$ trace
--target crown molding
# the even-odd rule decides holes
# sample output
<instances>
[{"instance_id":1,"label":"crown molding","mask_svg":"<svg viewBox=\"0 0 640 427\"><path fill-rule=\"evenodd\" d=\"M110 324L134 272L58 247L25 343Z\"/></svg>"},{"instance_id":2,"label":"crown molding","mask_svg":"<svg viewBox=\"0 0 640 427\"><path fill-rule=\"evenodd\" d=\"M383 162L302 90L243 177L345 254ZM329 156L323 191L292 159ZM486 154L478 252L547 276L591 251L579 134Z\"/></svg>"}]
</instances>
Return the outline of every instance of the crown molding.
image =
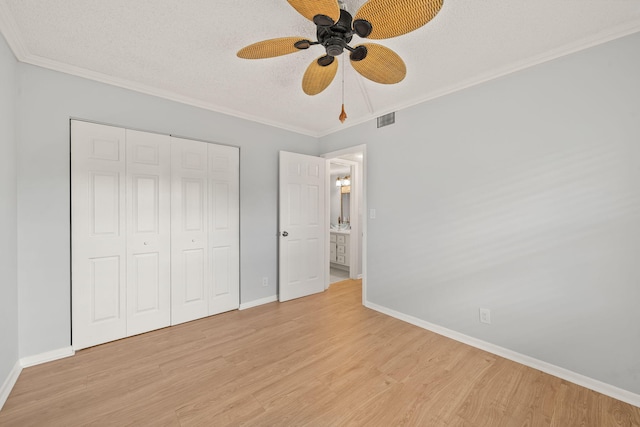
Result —
<instances>
[{"instance_id":1,"label":"crown molding","mask_svg":"<svg viewBox=\"0 0 640 427\"><path fill-rule=\"evenodd\" d=\"M363 123L385 114L409 108L507 75L629 35L640 32L640 19L632 21L557 48L539 55L499 68L478 76L410 100L376 111L362 82L359 81L360 88L369 112L366 116L353 120L346 124L337 125L323 131L315 131L267 119L232 109L226 108L172 92L152 87L147 85L59 62L30 53L8 8L0 1L0 28L18 61L99 82L195 107L312 137L320 138Z\"/></svg>"},{"instance_id":2,"label":"crown molding","mask_svg":"<svg viewBox=\"0 0 640 427\"><path fill-rule=\"evenodd\" d=\"M10 12L4 4L0 1L0 30L17 59L20 62L56 71L126 89L207 110L300 134L317 138L319 133L305 129L269 120L235 110L226 108L172 92L153 87L137 82L112 76L39 56L30 53Z\"/></svg>"},{"instance_id":3,"label":"crown molding","mask_svg":"<svg viewBox=\"0 0 640 427\"><path fill-rule=\"evenodd\" d=\"M321 133L320 138L339 131L348 127L354 126L391 112L395 112L405 109L487 82L491 81L510 74L581 51L636 33L640 31L640 19L639 19L565 45L539 55L498 68L486 73L427 94L423 96L373 112L370 117L359 119L346 126L331 128Z\"/></svg>"},{"instance_id":4,"label":"crown molding","mask_svg":"<svg viewBox=\"0 0 640 427\"><path fill-rule=\"evenodd\" d=\"M157 97L195 107L269 126L313 137L318 137L317 133L306 129L288 125L281 123L264 119L264 118L248 114L235 110L222 107L173 92L164 90L126 79L124 79L79 67L63 63L35 55L28 54L22 58L18 58L21 62L95 81L113 86Z\"/></svg>"}]
</instances>

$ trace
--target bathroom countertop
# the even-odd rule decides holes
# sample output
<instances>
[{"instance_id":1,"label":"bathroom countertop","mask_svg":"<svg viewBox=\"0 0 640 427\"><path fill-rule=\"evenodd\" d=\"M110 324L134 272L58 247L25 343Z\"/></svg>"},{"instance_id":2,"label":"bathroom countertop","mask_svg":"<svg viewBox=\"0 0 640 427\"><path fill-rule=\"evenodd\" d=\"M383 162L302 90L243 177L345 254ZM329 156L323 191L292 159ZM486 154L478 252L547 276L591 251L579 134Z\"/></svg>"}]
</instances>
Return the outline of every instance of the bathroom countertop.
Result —
<instances>
[{"instance_id":1,"label":"bathroom countertop","mask_svg":"<svg viewBox=\"0 0 640 427\"><path fill-rule=\"evenodd\" d=\"M332 233L343 234L350 234L351 229L342 230L330 229L331 234Z\"/></svg>"}]
</instances>

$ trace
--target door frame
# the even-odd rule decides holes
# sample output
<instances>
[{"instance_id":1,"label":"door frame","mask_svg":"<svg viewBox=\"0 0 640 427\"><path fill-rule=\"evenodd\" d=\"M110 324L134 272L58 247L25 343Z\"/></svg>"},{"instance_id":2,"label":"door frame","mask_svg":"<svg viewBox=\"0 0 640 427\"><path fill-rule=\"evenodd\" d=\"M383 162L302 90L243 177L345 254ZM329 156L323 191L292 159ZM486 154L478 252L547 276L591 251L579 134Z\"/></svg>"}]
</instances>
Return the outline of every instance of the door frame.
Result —
<instances>
[{"instance_id":1,"label":"door frame","mask_svg":"<svg viewBox=\"0 0 640 427\"><path fill-rule=\"evenodd\" d=\"M362 159L354 164L356 179L356 192L360 192L362 202L359 210L362 218L359 224L362 240L362 244L360 248L362 259L362 302L364 306L366 301L367 279L367 232L368 226L367 181L367 166L366 143L343 149L324 153L319 156L327 160L327 171L331 160L340 160L341 157L362 154ZM325 250L326 268L325 279L326 283L325 288L328 288L330 283L329 264L329 259L330 245L328 237L325 243ZM330 174L327 172L327 187L325 191L326 203L328 206L330 193ZM330 226L329 221L325 221L326 235L328 236L330 232Z\"/></svg>"}]
</instances>

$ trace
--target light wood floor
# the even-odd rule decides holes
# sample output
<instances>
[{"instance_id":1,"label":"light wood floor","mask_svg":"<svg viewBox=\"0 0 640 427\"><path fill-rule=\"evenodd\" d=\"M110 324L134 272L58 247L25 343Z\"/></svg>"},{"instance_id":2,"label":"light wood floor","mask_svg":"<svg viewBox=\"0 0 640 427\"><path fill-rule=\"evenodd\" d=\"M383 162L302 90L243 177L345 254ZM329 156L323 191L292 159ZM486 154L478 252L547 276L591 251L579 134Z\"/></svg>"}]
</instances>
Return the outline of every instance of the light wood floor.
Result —
<instances>
[{"instance_id":1,"label":"light wood floor","mask_svg":"<svg viewBox=\"0 0 640 427\"><path fill-rule=\"evenodd\" d=\"M243 311L232 312L80 351L73 357L24 369L0 415L0 426L177 425L332 426L336 425L397 426L640 426L640 409L540 372L465 345L362 307L360 282L348 281L333 285L328 292L282 304L274 303Z\"/></svg>"}]
</instances>

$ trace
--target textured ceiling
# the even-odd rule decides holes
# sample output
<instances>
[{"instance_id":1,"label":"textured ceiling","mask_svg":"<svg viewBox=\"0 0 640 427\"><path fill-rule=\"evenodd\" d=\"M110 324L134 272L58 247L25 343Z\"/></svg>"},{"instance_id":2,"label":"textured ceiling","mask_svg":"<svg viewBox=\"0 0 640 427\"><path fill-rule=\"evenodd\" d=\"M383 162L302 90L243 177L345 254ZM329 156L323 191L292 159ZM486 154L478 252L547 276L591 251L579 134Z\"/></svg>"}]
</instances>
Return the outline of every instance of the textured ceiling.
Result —
<instances>
[{"instance_id":1,"label":"textured ceiling","mask_svg":"<svg viewBox=\"0 0 640 427\"><path fill-rule=\"evenodd\" d=\"M305 95L301 88L302 77L309 63L324 53L320 46L286 56L257 60L238 59L235 53L242 47L261 40L287 36L300 36L315 40L315 26L299 14L284 0L241 2L234 0L108 0L0 0L0 28L19 60L144 92L314 136L322 136L396 110L535 64L640 30L640 0L445 0L443 8L433 21L413 32L391 39L374 41L392 49L405 60L408 76L397 85L380 85L360 77L348 62L344 69L345 101L348 118L344 124L340 123L342 60L336 79L324 92L312 97ZM347 9L354 15L365 0L344 0ZM352 45L361 43L355 35Z\"/></svg>"}]
</instances>

